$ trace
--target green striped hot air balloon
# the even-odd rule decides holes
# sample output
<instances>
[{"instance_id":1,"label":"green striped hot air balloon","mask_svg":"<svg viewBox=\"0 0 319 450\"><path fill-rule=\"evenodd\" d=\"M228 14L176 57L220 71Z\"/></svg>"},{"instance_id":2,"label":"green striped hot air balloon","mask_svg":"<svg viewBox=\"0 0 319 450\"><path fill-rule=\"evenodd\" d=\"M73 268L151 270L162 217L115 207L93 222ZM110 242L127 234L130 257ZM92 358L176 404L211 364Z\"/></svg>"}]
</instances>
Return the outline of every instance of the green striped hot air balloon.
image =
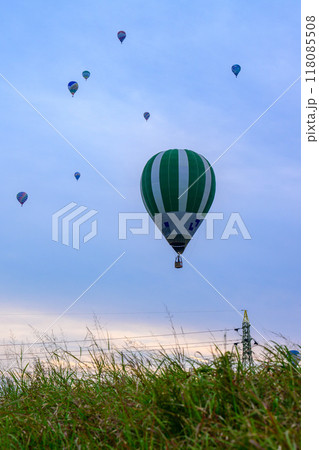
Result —
<instances>
[{"instance_id":1,"label":"green striped hot air balloon","mask_svg":"<svg viewBox=\"0 0 319 450\"><path fill-rule=\"evenodd\" d=\"M141 179L141 193L144 204L148 212L168 242L180 256L204 219L212 204L214 199L216 185L214 171L206 158L191 150L170 149L154 155L147 163L144 168Z\"/></svg>"}]
</instances>

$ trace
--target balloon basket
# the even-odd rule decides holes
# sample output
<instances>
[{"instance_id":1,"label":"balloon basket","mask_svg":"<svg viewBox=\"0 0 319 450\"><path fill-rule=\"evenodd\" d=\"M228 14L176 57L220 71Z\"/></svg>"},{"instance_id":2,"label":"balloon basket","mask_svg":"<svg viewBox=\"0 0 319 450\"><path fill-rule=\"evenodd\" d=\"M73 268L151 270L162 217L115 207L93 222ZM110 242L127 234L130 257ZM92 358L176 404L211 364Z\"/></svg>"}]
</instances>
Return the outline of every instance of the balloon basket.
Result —
<instances>
[{"instance_id":1,"label":"balloon basket","mask_svg":"<svg viewBox=\"0 0 319 450\"><path fill-rule=\"evenodd\" d=\"M175 268L181 268L183 267L183 263L182 259L180 255L178 255L175 260Z\"/></svg>"}]
</instances>

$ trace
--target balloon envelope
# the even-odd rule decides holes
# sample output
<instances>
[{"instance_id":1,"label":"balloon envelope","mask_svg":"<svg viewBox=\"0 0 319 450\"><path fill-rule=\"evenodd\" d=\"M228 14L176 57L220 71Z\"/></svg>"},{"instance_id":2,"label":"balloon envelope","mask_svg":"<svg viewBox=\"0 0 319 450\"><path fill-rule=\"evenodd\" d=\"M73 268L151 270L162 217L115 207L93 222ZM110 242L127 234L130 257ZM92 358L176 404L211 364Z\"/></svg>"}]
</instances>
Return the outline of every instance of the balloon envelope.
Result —
<instances>
[{"instance_id":1,"label":"balloon envelope","mask_svg":"<svg viewBox=\"0 0 319 450\"><path fill-rule=\"evenodd\" d=\"M232 71L235 75L237 79L237 77L238 75L241 70L241 66L237 64L236 64L232 66Z\"/></svg>"},{"instance_id":2,"label":"balloon envelope","mask_svg":"<svg viewBox=\"0 0 319 450\"><path fill-rule=\"evenodd\" d=\"M17 199L21 205L21 206L25 203L28 198L28 194L24 192L19 192L16 197L17 197Z\"/></svg>"},{"instance_id":3,"label":"balloon envelope","mask_svg":"<svg viewBox=\"0 0 319 450\"><path fill-rule=\"evenodd\" d=\"M149 112L145 112L143 115L146 121L150 118L150 113Z\"/></svg>"},{"instance_id":4,"label":"balloon envelope","mask_svg":"<svg viewBox=\"0 0 319 450\"><path fill-rule=\"evenodd\" d=\"M192 150L184 150L172 149L155 154L147 163L144 168L141 179L141 193L143 202L147 211L168 242L178 254L182 254L191 239L199 227L210 208L214 199L216 186L214 171L207 159Z\"/></svg>"},{"instance_id":5,"label":"balloon envelope","mask_svg":"<svg viewBox=\"0 0 319 450\"><path fill-rule=\"evenodd\" d=\"M300 352L296 350L290 350L289 353L290 353L295 364L298 364L300 362L301 358Z\"/></svg>"},{"instance_id":6,"label":"balloon envelope","mask_svg":"<svg viewBox=\"0 0 319 450\"><path fill-rule=\"evenodd\" d=\"M90 72L86 70L82 72L83 79L84 78L87 80L90 76Z\"/></svg>"},{"instance_id":7,"label":"balloon envelope","mask_svg":"<svg viewBox=\"0 0 319 450\"><path fill-rule=\"evenodd\" d=\"M80 177L81 176L79 172L75 172L74 175L74 176L76 179L77 181Z\"/></svg>"},{"instance_id":8,"label":"balloon envelope","mask_svg":"<svg viewBox=\"0 0 319 450\"><path fill-rule=\"evenodd\" d=\"M117 36L121 43L123 42L126 37L126 33L123 31L119 31L117 34Z\"/></svg>"},{"instance_id":9,"label":"balloon envelope","mask_svg":"<svg viewBox=\"0 0 319 450\"><path fill-rule=\"evenodd\" d=\"M78 90L78 83L74 81L70 81L68 84L68 88L69 90L73 97L74 93Z\"/></svg>"}]
</instances>

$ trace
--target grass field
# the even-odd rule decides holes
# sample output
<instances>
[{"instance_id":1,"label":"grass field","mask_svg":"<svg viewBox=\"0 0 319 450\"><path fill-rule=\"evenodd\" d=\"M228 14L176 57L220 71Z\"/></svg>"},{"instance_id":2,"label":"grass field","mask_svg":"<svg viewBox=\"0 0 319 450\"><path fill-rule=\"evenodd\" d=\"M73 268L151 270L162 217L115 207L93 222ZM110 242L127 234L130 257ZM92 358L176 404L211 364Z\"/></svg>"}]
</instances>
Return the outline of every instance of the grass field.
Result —
<instances>
[{"instance_id":1,"label":"grass field","mask_svg":"<svg viewBox=\"0 0 319 450\"><path fill-rule=\"evenodd\" d=\"M179 348L172 354L161 352L153 353L104 351L95 344L90 352L90 362L82 363L68 352L51 352L45 361L34 361L32 365L2 373L0 396L0 449L83 449L106 448L137 449L296 449L300 448L300 367L294 363L286 348L278 345L264 350L263 358L251 368L243 368L238 355L217 353L208 363L187 358Z\"/></svg>"}]
</instances>

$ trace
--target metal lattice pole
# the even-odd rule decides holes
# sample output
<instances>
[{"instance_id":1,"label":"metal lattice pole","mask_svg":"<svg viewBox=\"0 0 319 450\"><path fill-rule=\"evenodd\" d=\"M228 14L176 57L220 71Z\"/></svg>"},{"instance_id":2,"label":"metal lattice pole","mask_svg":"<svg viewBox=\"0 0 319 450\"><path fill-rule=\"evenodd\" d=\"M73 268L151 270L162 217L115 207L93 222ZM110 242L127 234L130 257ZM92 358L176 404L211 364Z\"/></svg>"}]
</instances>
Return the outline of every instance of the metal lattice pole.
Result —
<instances>
[{"instance_id":1,"label":"metal lattice pole","mask_svg":"<svg viewBox=\"0 0 319 450\"><path fill-rule=\"evenodd\" d=\"M242 340L243 351L242 354L242 361L244 366L249 366L253 364L251 345L250 324L248 317L247 310L245 310L242 325L242 333L243 331Z\"/></svg>"}]
</instances>

